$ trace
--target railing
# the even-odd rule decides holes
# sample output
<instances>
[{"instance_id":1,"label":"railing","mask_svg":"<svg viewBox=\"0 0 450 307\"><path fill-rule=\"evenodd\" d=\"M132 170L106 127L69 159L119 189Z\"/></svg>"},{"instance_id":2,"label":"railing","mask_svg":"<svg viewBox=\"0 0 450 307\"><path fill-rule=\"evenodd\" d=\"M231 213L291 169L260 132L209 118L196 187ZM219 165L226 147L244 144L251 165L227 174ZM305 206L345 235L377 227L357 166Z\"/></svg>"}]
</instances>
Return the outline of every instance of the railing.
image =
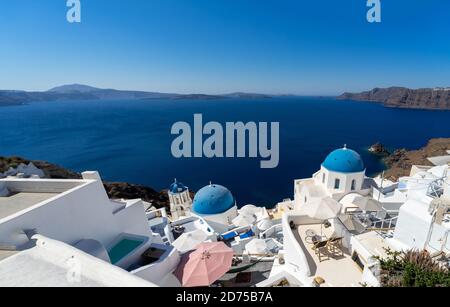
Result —
<instances>
[{"instance_id":1,"label":"railing","mask_svg":"<svg viewBox=\"0 0 450 307\"><path fill-rule=\"evenodd\" d=\"M382 232L394 230L398 219L398 217L399 216L388 219L386 219L374 222L372 226L367 230L371 231L382 231Z\"/></svg>"},{"instance_id":2,"label":"railing","mask_svg":"<svg viewBox=\"0 0 450 307\"><path fill-rule=\"evenodd\" d=\"M282 224L277 224L275 225L274 225L267 230L261 233L260 236L262 238L268 238L279 232L282 232L283 230Z\"/></svg>"},{"instance_id":3,"label":"railing","mask_svg":"<svg viewBox=\"0 0 450 307\"><path fill-rule=\"evenodd\" d=\"M444 189L443 187L445 183L446 179L446 177L444 177L435 180L429 184L427 192L427 196L434 198L439 198L443 195Z\"/></svg>"}]
</instances>

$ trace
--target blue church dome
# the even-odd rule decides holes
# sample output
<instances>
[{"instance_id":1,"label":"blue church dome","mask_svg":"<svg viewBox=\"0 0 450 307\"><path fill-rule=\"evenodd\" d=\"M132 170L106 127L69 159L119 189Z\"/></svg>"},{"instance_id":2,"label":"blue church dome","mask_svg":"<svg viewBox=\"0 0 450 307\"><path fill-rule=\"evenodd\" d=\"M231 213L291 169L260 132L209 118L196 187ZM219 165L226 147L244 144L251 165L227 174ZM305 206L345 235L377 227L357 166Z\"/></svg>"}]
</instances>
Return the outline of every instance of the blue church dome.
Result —
<instances>
[{"instance_id":1,"label":"blue church dome","mask_svg":"<svg viewBox=\"0 0 450 307\"><path fill-rule=\"evenodd\" d=\"M181 193L187 190L188 189L183 183L175 181L171 186L170 185L169 191L173 194Z\"/></svg>"},{"instance_id":2,"label":"blue church dome","mask_svg":"<svg viewBox=\"0 0 450 307\"><path fill-rule=\"evenodd\" d=\"M205 215L211 215L224 213L230 209L235 205L235 201L233 196L229 190L223 186L214 184L205 187L198 191L194 198L193 203L193 211L198 214Z\"/></svg>"},{"instance_id":3,"label":"blue church dome","mask_svg":"<svg viewBox=\"0 0 450 307\"><path fill-rule=\"evenodd\" d=\"M325 160L322 165L325 168L330 171L342 173L355 173L364 171L365 167L362 159L360 155L355 151L344 147L344 148L336 150L329 154Z\"/></svg>"}]
</instances>

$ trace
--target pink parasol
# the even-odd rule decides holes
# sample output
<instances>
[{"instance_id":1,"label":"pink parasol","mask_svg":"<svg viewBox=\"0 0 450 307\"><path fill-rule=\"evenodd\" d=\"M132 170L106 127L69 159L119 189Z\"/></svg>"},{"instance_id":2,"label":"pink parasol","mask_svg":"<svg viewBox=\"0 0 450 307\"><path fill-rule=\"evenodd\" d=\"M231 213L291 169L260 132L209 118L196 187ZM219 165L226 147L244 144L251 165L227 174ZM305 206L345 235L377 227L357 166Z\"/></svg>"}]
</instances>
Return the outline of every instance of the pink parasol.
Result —
<instances>
[{"instance_id":1,"label":"pink parasol","mask_svg":"<svg viewBox=\"0 0 450 307\"><path fill-rule=\"evenodd\" d=\"M222 242L214 242L212 243L201 243L196 250L183 256L179 265L174 273L184 287L200 287L209 286L229 271L232 265L232 261L234 253L232 249L228 247Z\"/></svg>"}]
</instances>

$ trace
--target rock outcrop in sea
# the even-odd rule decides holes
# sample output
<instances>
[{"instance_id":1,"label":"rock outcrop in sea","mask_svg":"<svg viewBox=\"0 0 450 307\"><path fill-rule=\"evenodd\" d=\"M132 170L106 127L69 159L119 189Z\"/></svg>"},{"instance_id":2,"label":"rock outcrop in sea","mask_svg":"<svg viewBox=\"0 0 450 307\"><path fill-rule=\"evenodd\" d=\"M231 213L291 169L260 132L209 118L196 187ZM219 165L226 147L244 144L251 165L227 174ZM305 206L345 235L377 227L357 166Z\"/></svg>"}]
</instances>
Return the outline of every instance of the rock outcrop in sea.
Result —
<instances>
[{"instance_id":1,"label":"rock outcrop in sea","mask_svg":"<svg viewBox=\"0 0 450 307\"><path fill-rule=\"evenodd\" d=\"M386 147L382 144L379 142L377 142L369 148L369 152L374 153L372 154L383 155L389 155L390 153Z\"/></svg>"}]
</instances>

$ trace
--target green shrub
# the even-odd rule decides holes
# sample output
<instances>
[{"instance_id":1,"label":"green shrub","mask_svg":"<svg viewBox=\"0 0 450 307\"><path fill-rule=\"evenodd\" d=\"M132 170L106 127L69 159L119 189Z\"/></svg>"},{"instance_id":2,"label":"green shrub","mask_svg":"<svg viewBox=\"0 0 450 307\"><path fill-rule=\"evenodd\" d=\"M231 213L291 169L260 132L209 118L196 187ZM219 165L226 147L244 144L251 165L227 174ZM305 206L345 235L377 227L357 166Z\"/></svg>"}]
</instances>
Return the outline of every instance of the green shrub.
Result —
<instances>
[{"instance_id":1,"label":"green shrub","mask_svg":"<svg viewBox=\"0 0 450 307\"><path fill-rule=\"evenodd\" d=\"M435 261L427 251L409 251L404 253L387 250L388 258L378 258L381 265L381 272L380 279L382 287L450 287L450 275L449 266Z\"/></svg>"}]
</instances>

